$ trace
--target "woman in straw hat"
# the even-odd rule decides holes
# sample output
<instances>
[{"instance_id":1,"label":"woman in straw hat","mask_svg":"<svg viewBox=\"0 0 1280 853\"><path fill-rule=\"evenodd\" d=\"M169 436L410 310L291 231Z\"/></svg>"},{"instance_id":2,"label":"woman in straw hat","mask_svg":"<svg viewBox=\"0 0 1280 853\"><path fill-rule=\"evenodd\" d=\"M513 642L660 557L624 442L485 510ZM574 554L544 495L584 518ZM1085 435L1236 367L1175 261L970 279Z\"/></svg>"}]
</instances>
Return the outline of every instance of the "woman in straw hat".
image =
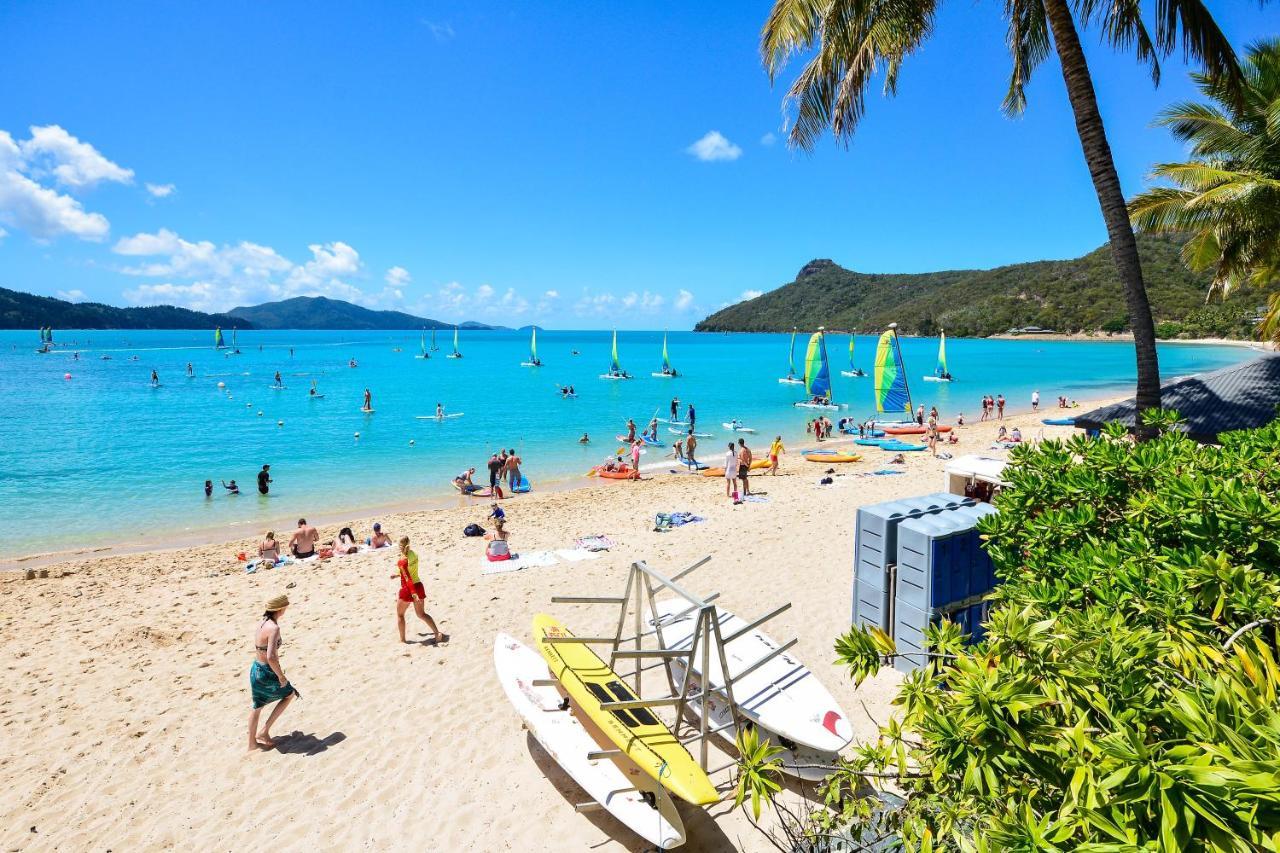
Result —
<instances>
[{"instance_id":1,"label":"woman in straw hat","mask_svg":"<svg viewBox=\"0 0 1280 853\"><path fill-rule=\"evenodd\" d=\"M283 672L279 659L279 649L282 642L279 627L279 620L289 605L288 597L282 594L273 597L266 602L262 621L255 632L255 659L250 671L250 682L253 706L249 719L249 750L274 748L276 744L270 735L270 729L298 693ZM256 729L261 709L270 703L276 703L261 730Z\"/></svg>"}]
</instances>

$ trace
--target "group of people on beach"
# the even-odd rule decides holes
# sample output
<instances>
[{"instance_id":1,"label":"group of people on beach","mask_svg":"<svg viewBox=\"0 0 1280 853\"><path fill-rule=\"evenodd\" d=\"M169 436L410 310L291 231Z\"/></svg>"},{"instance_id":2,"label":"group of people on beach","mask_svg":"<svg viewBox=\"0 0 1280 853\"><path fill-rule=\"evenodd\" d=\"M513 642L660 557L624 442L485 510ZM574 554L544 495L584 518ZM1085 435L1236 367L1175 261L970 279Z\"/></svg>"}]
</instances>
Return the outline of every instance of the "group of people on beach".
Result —
<instances>
[{"instance_id":1,"label":"group of people on beach","mask_svg":"<svg viewBox=\"0 0 1280 853\"><path fill-rule=\"evenodd\" d=\"M816 441L823 441L833 434L833 425L829 418L824 415L818 417L807 423L806 428L806 432L815 436Z\"/></svg>"},{"instance_id":2,"label":"group of people on beach","mask_svg":"<svg viewBox=\"0 0 1280 853\"><path fill-rule=\"evenodd\" d=\"M1006 401L1002 393L993 398L989 395L984 395L981 402L981 411L980 422L991 419L994 411L997 419L1003 420L1004 412ZM1035 405L1038 409L1038 390L1035 394Z\"/></svg>"},{"instance_id":3,"label":"group of people on beach","mask_svg":"<svg viewBox=\"0 0 1280 853\"><path fill-rule=\"evenodd\" d=\"M264 464L257 475L257 487L260 495L269 495L270 485L274 481L270 474L270 464ZM240 495L240 487L233 477L229 483L225 480L220 481L227 495ZM206 498L211 498L214 490L213 481L207 478L204 482L204 493Z\"/></svg>"},{"instance_id":4,"label":"group of people on beach","mask_svg":"<svg viewBox=\"0 0 1280 853\"><path fill-rule=\"evenodd\" d=\"M753 462L753 455L744 438L738 438L736 444L732 440L728 443L724 463L724 476L726 484L726 497L731 499L734 505L740 504L751 494L749 482L749 477ZM771 451L772 466L775 474L777 466L777 457L773 450L781 451L781 437L777 436Z\"/></svg>"}]
</instances>

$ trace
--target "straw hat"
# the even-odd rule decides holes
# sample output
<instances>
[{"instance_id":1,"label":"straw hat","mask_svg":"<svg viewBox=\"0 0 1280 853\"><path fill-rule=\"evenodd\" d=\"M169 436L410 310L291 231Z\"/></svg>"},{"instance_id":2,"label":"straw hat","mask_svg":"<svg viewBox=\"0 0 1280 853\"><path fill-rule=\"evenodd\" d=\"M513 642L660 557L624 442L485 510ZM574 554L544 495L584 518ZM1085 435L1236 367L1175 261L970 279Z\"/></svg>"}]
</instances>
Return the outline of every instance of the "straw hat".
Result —
<instances>
[{"instance_id":1,"label":"straw hat","mask_svg":"<svg viewBox=\"0 0 1280 853\"><path fill-rule=\"evenodd\" d=\"M282 593L271 598L266 602L265 609L272 612L278 611L283 609L290 604L287 596Z\"/></svg>"}]
</instances>

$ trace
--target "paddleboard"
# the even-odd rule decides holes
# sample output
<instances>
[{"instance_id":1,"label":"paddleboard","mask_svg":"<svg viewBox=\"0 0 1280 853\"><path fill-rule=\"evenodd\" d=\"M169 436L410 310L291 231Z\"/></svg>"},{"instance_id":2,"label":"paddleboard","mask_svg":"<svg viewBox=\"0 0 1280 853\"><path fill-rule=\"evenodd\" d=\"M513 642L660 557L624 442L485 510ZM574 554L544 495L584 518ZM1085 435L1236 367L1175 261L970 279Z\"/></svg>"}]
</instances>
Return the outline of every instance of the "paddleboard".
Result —
<instances>
[{"instance_id":1,"label":"paddleboard","mask_svg":"<svg viewBox=\"0 0 1280 853\"><path fill-rule=\"evenodd\" d=\"M271 390L287 390L287 386L281 385L270 385L266 386Z\"/></svg>"},{"instance_id":2,"label":"paddleboard","mask_svg":"<svg viewBox=\"0 0 1280 853\"><path fill-rule=\"evenodd\" d=\"M528 493L531 489L531 483L527 477L522 474L520 478L511 488L513 493Z\"/></svg>"},{"instance_id":3,"label":"paddleboard","mask_svg":"<svg viewBox=\"0 0 1280 853\"><path fill-rule=\"evenodd\" d=\"M736 432L749 433L753 434L757 431L753 428L752 428L741 425L735 425L729 422L721 422L724 429Z\"/></svg>"},{"instance_id":4,"label":"paddleboard","mask_svg":"<svg viewBox=\"0 0 1280 853\"><path fill-rule=\"evenodd\" d=\"M599 727L603 734L635 762L641 770L677 796L694 805L705 805L718 802L720 797L707 775L666 726L649 709L606 711L600 707L603 702L635 700L635 693L586 644L545 642L547 638L574 636L560 621L546 614L537 614L533 620L533 632L538 648L553 675L586 716Z\"/></svg>"},{"instance_id":5,"label":"paddleboard","mask_svg":"<svg viewBox=\"0 0 1280 853\"><path fill-rule=\"evenodd\" d=\"M323 394L316 394L312 395L309 395L310 399L324 399L325 395Z\"/></svg>"},{"instance_id":6,"label":"paddleboard","mask_svg":"<svg viewBox=\"0 0 1280 853\"><path fill-rule=\"evenodd\" d=\"M686 430L683 431L670 427L668 429L669 433L679 436L686 436L690 433ZM714 437L712 433L694 432L693 436L697 438L709 438Z\"/></svg>"},{"instance_id":7,"label":"paddleboard","mask_svg":"<svg viewBox=\"0 0 1280 853\"><path fill-rule=\"evenodd\" d=\"M534 686L535 681L552 679L547 665L540 655L508 635L499 633L494 641L494 665L505 693L535 740L584 791L624 825L651 844L663 849L678 847L684 842L683 825L673 802L661 787L625 756L608 759L588 760L587 753L614 747L612 743L571 704L569 709L562 710L563 695L555 686Z\"/></svg>"},{"instance_id":8,"label":"paddleboard","mask_svg":"<svg viewBox=\"0 0 1280 853\"><path fill-rule=\"evenodd\" d=\"M360 410L362 413L371 414L375 412L375 409L369 408L361 408Z\"/></svg>"},{"instance_id":9,"label":"paddleboard","mask_svg":"<svg viewBox=\"0 0 1280 853\"><path fill-rule=\"evenodd\" d=\"M780 645L756 628L725 644L724 649L740 714L791 754L781 758L788 773L805 778L823 778L828 772L795 766L801 764L834 765L836 754L852 740L853 732L846 715L815 674L787 652L779 654L751 672L745 671ZM697 612L685 612L689 606L684 599L668 599L658 603L657 610L663 648L686 651L691 646L696 623ZM728 636L747 626L745 621L720 607L716 611L721 636ZM719 714L727 723L730 715L726 696L717 691L707 708L712 720ZM723 685L724 677L715 647L709 657L711 685ZM683 675L682 661L668 660L678 684ZM700 655L695 655L693 677L701 679ZM689 706L695 715L702 713L699 702Z\"/></svg>"},{"instance_id":10,"label":"paddleboard","mask_svg":"<svg viewBox=\"0 0 1280 853\"><path fill-rule=\"evenodd\" d=\"M466 413L451 413L441 416L433 415L419 416L415 416L416 419L429 420L443 420L461 417Z\"/></svg>"}]
</instances>

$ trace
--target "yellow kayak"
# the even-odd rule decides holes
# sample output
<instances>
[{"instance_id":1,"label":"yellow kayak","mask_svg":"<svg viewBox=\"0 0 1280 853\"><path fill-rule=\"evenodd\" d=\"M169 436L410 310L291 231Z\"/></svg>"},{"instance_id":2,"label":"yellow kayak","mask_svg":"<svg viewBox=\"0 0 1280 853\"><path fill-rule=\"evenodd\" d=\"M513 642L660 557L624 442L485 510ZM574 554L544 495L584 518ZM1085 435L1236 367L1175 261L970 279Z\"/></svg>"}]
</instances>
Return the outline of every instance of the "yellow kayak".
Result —
<instances>
[{"instance_id":1,"label":"yellow kayak","mask_svg":"<svg viewBox=\"0 0 1280 853\"><path fill-rule=\"evenodd\" d=\"M696 805L712 804L719 800L719 795L707 775L667 727L649 709L605 710L600 707L602 702L627 701L637 698L629 686L584 643L546 643L546 637L570 637L574 635L557 619L547 614L537 614L533 620L533 634L537 648L546 660L552 674L589 719L642 770L678 797Z\"/></svg>"},{"instance_id":2,"label":"yellow kayak","mask_svg":"<svg viewBox=\"0 0 1280 853\"><path fill-rule=\"evenodd\" d=\"M704 469L698 472L703 476L708 477L723 477L726 470L722 467ZM766 458L758 458L753 460L748 470L757 470L770 467L772 463Z\"/></svg>"},{"instance_id":3,"label":"yellow kayak","mask_svg":"<svg viewBox=\"0 0 1280 853\"><path fill-rule=\"evenodd\" d=\"M808 461L822 463L843 463L859 461L862 457L858 454L840 453L836 452L826 453L813 452L804 454L804 458Z\"/></svg>"}]
</instances>

